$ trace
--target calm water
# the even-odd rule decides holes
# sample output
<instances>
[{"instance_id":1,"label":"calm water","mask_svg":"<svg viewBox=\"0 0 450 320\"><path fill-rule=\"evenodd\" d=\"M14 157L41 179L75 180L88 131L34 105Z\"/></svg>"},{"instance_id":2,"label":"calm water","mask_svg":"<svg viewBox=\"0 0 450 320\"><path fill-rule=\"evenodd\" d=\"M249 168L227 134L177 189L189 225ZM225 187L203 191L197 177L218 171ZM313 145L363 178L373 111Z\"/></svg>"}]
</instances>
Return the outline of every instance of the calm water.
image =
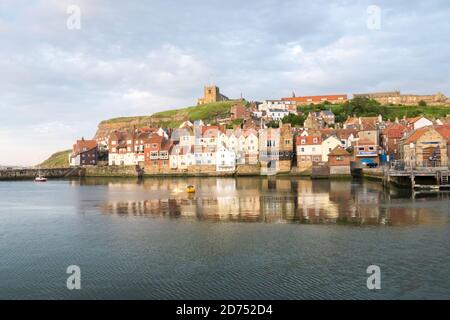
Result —
<instances>
[{"instance_id":1,"label":"calm water","mask_svg":"<svg viewBox=\"0 0 450 320\"><path fill-rule=\"evenodd\" d=\"M142 181L119 179L92 179L65 181L50 181L44 184L29 182L0 182L0 299L19 298L69 299L73 298L152 299L246 299L360 298L365 299L450 298L450 198L448 194L420 195L412 198L408 192L397 190L384 191L378 183L355 181L315 181L285 178L272 179L260 178L194 178L190 179L149 179ZM373 263L381 267L381 290L371 291L366 288L366 268ZM81 269L81 290L69 291L66 287L66 267L77 264ZM188 184L197 185L197 194L189 196L183 191Z\"/></svg>"}]
</instances>

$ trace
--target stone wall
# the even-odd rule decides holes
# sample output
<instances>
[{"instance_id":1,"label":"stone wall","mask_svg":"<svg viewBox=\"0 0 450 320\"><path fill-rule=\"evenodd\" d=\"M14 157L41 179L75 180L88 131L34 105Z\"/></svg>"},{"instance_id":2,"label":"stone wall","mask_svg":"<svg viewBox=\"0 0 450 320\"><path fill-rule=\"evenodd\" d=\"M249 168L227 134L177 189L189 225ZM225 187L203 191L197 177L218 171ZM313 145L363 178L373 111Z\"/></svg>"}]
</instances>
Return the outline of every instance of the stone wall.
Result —
<instances>
[{"instance_id":1,"label":"stone wall","mask_svg":"<svg viewBox=\"0 0 450 320\"><path fill-rule=\"evenodd\" d=\"M136 170L136 166L101 166L103 167L97 166L90 167L84 167L82 175L88 177L138 177L138 171Z\"/></svg>"},{"instance_id":2,"label":"stone wall","mask_svg":"<svg viewBox=\"0 0 450 320\"><path fill-rule=\"evenodd\" d=\"M39 169L14 169L10 170L0 170L0 180L33 180L39 173ZM81 171L79 168L53 168L49 169L41 169L40 172L41 175L47 178L61 178L66 177L79 176Z\"/></svg>"},{"instance_id":3,"label":"stone wall","mask_svg":"<svg viewBox=\"0 0 450 320\"><path fill-rule=\"evenodd\" d=\"M350 166L348 165L344 166L330 166L330 174L331 176L336 175L351 175Z\"/></svg>"},{"instance_id":4,"label":"stone wall","mask_svg":"<svg viewBox=\"0 0 450 320\"><path fill-rule=\"evenodd\" d=\"M247 164L243 165L237 165L236 168L236 175L242 176L249 175L260 175L260 165L258 164L254 165Z\"/></svg>"}]
</instances>

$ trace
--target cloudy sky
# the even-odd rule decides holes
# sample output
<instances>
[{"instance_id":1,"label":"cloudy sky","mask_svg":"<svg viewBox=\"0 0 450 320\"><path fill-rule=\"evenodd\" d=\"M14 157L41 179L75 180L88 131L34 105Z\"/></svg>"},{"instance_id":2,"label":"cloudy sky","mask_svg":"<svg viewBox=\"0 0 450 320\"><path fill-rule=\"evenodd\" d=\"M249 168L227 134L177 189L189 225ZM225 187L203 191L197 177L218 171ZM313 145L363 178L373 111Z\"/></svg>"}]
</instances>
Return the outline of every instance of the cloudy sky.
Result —
<instances>
[{"instance_id":1,"label":"cloudy sky","mask_svg":"<svg viewBox=\"0 0 450 320\"><path fill-rule=\"evenodd\" d=\"M294 90L297 95L348 93L385 90L400 90L406 93L434 93L440 91L450 97L450 5L448 0L420 1L336 1L214 0L114 1L92 0L0 0L0 165L30 165L38 163L56 151L70 148L73 141L82 136L92 138L99 121L117 116L146 115L161 110L193 105L201 94L203 84L216 83L228 97L238 97L242 93L248 100L260 100L290 95ZM67 10L71 4L80 8L80 29L73 11Z\"/></svg>"}]
</instances>

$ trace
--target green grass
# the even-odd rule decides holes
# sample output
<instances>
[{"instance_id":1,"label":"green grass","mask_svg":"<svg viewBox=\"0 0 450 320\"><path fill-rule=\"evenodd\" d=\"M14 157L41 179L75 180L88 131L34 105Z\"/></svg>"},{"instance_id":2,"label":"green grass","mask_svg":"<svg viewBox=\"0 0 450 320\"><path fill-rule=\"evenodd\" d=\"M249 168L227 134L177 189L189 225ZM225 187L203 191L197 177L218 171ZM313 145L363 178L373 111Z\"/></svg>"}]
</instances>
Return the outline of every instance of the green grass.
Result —
<instances>
[{"instance_id":1,"label":"green grass","mask_svg":"<svg viewBox=\"0 0 450 320\"><path fill-rule=\"evenodd\" d=\"M215 121L217 116L221 116L229 114L231 106L237 102L235 101L225 101L221 102L211 103L199 106L192 106L184 108L158 112L150 116L122 117L114 118L102 121L99 125L113 125L117 124L123 127L135 125L137 126L144 125L149 125L161 127L167 127L171 128L178 127L183 121L188 120L194 121L196 120Z\"/></svg>"},{"instance_id":2,"label":"green grass","mask_svg":"<svg viewBox=\"0 0 450 320\"><path fill-rule=\"evenodd\" d=\"M69 167L69 162L68 157L71 151L72 150L65 150L63 151L57 152L52 155L46 160L39 165L40 167L45 168L60 168Z\"/></svg>"}]
</instances>

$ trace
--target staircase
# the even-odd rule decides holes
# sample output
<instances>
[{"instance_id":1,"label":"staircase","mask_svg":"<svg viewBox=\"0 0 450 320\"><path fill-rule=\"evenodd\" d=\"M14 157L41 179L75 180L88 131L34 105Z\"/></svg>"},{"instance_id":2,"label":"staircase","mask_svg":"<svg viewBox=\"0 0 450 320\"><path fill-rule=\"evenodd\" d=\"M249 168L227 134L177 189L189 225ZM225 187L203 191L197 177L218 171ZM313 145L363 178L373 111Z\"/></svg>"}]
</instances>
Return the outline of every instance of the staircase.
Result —
<instances>
[{"instance_id":1,"label":"staircase","mask_svg":"<svg viewBox=\"0 0 450 320\"><path fill-rule=\"evenodd\" d=\"M440 175L440 185L448 185L449 183L449 172L442 172L441 170Z\"/></svg>"}]
</instances>

